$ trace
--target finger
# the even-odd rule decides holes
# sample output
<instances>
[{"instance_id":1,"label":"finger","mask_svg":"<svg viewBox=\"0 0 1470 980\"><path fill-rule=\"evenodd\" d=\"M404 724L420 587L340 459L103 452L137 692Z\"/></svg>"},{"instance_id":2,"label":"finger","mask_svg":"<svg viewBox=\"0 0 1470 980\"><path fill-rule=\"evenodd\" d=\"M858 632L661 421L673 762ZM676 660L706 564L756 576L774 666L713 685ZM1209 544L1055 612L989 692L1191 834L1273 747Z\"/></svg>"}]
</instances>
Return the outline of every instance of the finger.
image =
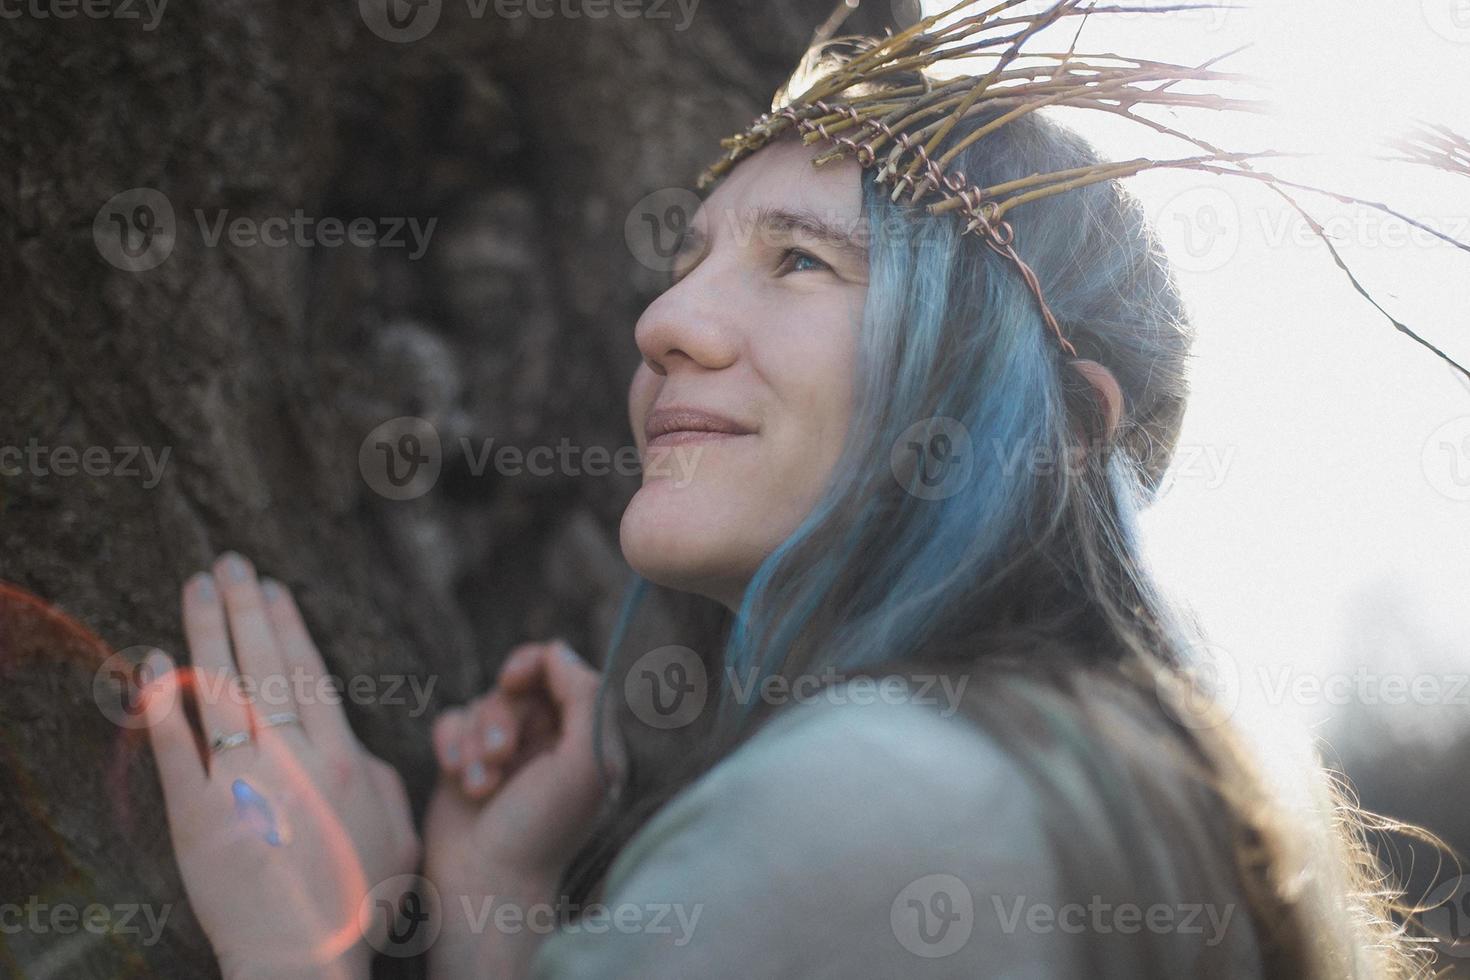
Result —
<instances>
[{"instance_id":1,"label":"finger","mask_svg":"<svg viewBox=\"0 0 1470 980\"><path fill-rule=\"evenodd\" d=\"M504 781L505 765L509 760L508 747L514 745L518 723L517 713L502 694L493 691L470 704L467 719L460 732L460 751L465 763L462 775L462 791L472 799L483 799Z\"/></svg>"},{"instance_id":2,"label":"finger","mask_svg":"<svg viewBox=\"0 0 1470 980\"><path fill-rule=\"evenodd\" d=\"M499 679L499 686L508 693L526 693L541 687L550 697L563 721L564 734L590 734L591 709L595 702L600 675L584 662L564 641L555 640L545 644L540 644L535 652L521 655L508 662Z\"/></svg>"},{"instance_id":3,"label":"finger","mask_svg":"<svg viewBox=\"0 0 1470 980\"><path fill-rule=\"evenodd\" d=\"M214 579L209 573L198 573L185 584L182 597L184 629L193 669L191 689L197 703L206 746L216 736L250 731L251 725L247 703L231 653L224 611ZM228 749L230 755L247 756L253 751L247 746Z\"/></svg>"},{"instance_id":4,"label":"finger","mask_svg":"<svg viewBox=\"0 0 1470 980\"><path fill-rule=\"evenodd\" d=\"M523 720L519 740L518 751L512 762L512 766L522 763L531 757L544 751L554 749L557 739L559 728L557 711L548 698L538 696L531 700L531 706Z\"/></svg>"},{"instance_id":5,"label":"finger","mask_svg":"<svg viewBox=\"0 0 1470 980\"><path fill-rule=\"evenodd\" d=\"M496 682L497 687L508 687L516 690L528 682L539 670L539 660L556 641L521 643L509 653L498 671Z\"/></svg>"},{"instance_id":6,"label":"finger","mask_svg":"<svg viewBox=\"0 0 1470 980\"><path fill-rule=\"evenodd\" d=\"M324 660L309 633L299 608L290 592L281 583L267 579L261 588L271 628L278 642L285 671L300 688L302 695L295 709L308 736L318 745L342 747L354 744L356 740L337 695L328 689L329 676Z\"/></svg>"},{"instance_id":7,"label":"finger","mask_svg":"<svg viewBox=\"0 0 1470 980\"><path fill-rule=\"evenodd\" d=\"M400 775L393 767L374 757L367 760L367 769L370 779L377 788L376 797L384 802L385 813L401 815L399 820L390 821L390 831L399 850L396 856L395 866L418 868L422 858L422 842L414 830L410 816L412 812L411 803Z\"/></svg>"},{"instance_id":8,"label":"finger","mask_svg":"<svg viewBox=\"0 0 1470 980\"><path fill-rule=\"evenodd\" d=\"M296 711L295 700L290 690L283 660L275 634L269 621L254 567L239 553L227 552L219 557L214 566L214 579L224 602L236 668L249 683L255 712L261 716Z\"/></svg>"},{"instance_id":9,"label":"finger","mask_svg":"<svg viewBox=\"0 0 1470 980\"><path fill-rule=\"evenodd\" d=\"M205 763L199 752L198 744L183 707L183 687L182 678L171 659L160 651L152 651L145 662L146 673L151 679L141 691L148 734L167 801L187 798L195 791L202 789L206 775Z\"/></svg>"},{"instance_id":10,"label":"finger","mask_svg":"<svg viewBox=\"0 0 1470 980\"><path fill-rule=\"evenodd\" d=\"M460 790L465 796L473 800L483 799L502 781L503 772L500 768L487 766L483 760L477 757L468 759L459 776Z\"/></svg>"},{"instance_id":11,"label":"finger","mask_svg":"<svg viewBox=\"0 0 1470 980\"><path fill-rule=\"evenodd\" d=\"M470 714L467 708L451 708L443 711L437 716L432 726L432 742L441 771L448 773L458 773L464 764L464 756L461 747L461 733Z\"/></svg>"},{"instance_id":12,"label":"finger","mask_svg":"<svg viewBox=\"0 0 1470 980\"><path fill-rule=\"evenodd\" d=\"M502 766L511 759L520 741L521 732L529 707L524 698L513 698L498 689L475 702L471 726L463 733L462 740L466 758L478 755L489 765Z\"/></svg>"}]
</instances>

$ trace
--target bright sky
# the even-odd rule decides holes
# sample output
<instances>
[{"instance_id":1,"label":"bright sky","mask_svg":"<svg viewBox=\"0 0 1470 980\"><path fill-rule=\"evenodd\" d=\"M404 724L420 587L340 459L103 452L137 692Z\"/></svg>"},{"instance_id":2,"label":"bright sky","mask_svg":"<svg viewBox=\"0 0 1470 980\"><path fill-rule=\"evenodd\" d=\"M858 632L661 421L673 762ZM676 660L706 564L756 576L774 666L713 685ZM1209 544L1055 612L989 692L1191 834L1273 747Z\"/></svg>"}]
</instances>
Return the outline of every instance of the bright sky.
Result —
<instances>
[{"instance_id":1,"label":"bright sky","mask_svg":"<svg viewBox=\"0 0 1470 980\"><path fill-rule=\"evenodd\" d=\"M1470 691L1457 688L1470 666L1470 382L1396 330L1354 290L1323 247L1280 199L1249 181L1180 171L1142 175L1127 182L1157 222L1200 332L1193 396L1171 490L1149 515L1148 534L1162 578L1199 610L1217 646L1239 667L1243 690L1299 710L1308 724L1334 717L1344 689L1398 704L1391 717L1416 729L1470 716ZM1181 114L1173 122L1224 145L1285 148L1295 135L1367 152L1366 136L1399 118L1426 117L1470 136L1470 0L1244 0L1248 9L1093 16L1077 49L1193 64L1251 42L1254 46L1218 66L1263 77L1288 108L1286 127L1262 144L1260 122L1231 114ZM1348 262L1385 306L1470 366L1470 256L1376 212L1305 193L1299 200L1337 236ZM1470 243L1470 176L1451 177L1422 167L1335 160L1262 167L1384 201ZM1194 155L1191 149L1095 111L1059 111L1110 157ZM1282 697L1281 686L1307 675L1329 679L1334 691ZM1034 50L1064 50L1077 26L1075 19L1048 45ZM1430 685L1416 695L1395 691L1395 680ZM1365 661L1372 673L1351 675Z\"/></svg>"}]
</instances>

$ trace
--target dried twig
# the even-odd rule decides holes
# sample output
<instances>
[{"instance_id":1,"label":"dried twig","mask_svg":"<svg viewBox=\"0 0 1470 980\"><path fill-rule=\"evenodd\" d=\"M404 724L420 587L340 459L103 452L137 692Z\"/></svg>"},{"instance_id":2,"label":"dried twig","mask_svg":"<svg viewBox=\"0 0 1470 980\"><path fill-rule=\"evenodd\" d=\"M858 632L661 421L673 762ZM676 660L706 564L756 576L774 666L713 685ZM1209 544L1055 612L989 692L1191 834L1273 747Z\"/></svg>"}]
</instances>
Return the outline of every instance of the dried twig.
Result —
<instances>
[{"instance_id":1,"label":"dried twig","mask_svg":"<svg viewBox=\"0 0 1470 980\"><path fill-rule=\"evenodd\" d=\"M851 153L862 167L876 169L876 180L892 185L894 201L907 190L909 203L918 205L931 190L942 199L926 206L929 214L955 213L1018 267L1036 293L1044 317L1066 351L1075 354L1047 306L1036 278L1012 247L1014 232L1005 217L1019 205L1093 184L1162 169L1185 169L1264 182L1304 218L1356 289L1400 330L1470 378L1470 370L1388 313L1359 281L1319 222L1310 216L1290 191L1309 191L1395 216L1468 252L1470 245L1384 204L1281 178L1255 168L1254 161L1314 154L1229 151L1147 115L1150 108L1269 113L1269 102L1178 88L1261 84L1248 76L1215 68L1234 51L1192 67L1117 54L1077 52L1087 18L1122 12L1162 16L1203 7L1200 3L1142 7L1058 0L1037 14L1014 13L1023 0L994 0L982 10L980 0L964 0L885 38L838 38L828 43L860 43L858 52L783 102L795 78L780 90L771 108L740 133L721 141L725 153L699 176L699 188L707 188L748 155L793 128L806 143L828 141L833 147L813 159L818 166ZM1053 105L1105 111L1193 145L1201 154L1173 159L1140 158L1042 174L988 187L970 186L964 174L950 168L960 152L1018 118ZM1385 142L1392 159L1470 176L1470 140L1437 123L1417 122L1402 136ZM1037 34L1069 17L1079 18L1077 30L1066 52L1026 50ZM939 79L926 72L960 60L976 61L983 71ZM992 118L961 138L944 143L961 120L983 114ZM834 33L841 17L824 24L819 36L824 40ZM923 84L910 83L917 72Z\"/></svg>"}]
</instances>

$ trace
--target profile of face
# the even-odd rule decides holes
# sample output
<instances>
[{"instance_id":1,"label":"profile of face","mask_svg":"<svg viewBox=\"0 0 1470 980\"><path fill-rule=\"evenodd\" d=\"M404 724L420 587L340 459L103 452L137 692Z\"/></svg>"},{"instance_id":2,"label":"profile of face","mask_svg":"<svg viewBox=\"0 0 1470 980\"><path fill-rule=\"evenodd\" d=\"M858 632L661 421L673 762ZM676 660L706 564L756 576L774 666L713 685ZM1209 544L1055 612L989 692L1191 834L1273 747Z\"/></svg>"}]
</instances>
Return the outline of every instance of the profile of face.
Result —
<instances>
[{"instance_id":1,"label":"profile of face","mask_svg":"<svg viewBox=\"0 0 1470 980\"><path fill-rule=\"evenodd\" d=\"M622 551L635 572L660 585L707 596L734 608L759 564L795 530L822 494L842 448L852 408L858 332L867 289L868 270L859 166L847 157L814 168L810 159L826 148L783 136L740 162L701 205L674 261L673 284L647 307L636 325L635 340L644 358L629 387L629 418L644 467L642 484L623 514L620 531Z\"/></svg>"}]
</instances>

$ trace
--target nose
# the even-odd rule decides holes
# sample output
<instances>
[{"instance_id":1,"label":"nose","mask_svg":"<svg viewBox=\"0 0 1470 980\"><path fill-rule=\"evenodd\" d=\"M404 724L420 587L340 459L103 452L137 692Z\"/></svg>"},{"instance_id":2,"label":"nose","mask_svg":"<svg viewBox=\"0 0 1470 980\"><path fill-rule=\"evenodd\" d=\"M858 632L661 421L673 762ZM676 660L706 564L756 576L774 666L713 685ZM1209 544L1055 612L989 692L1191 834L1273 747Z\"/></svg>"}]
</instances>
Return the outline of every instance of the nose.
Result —
<instances>
[{"instance_id":1,"label":"nose","mask_svg":"<svg viewBox=\"0 0 1470 980\"><path fill-rule=\"evenodd\" d=\"M721 287L717 271L708 259L678 283L663 293L648 306L635 327L635 340L645 363L656 375L665 376L671 371L690 368L712 371L731 366L738 357L738 333L736 317L740 306L729 289Z\"/></svg>"}]
</instances>

